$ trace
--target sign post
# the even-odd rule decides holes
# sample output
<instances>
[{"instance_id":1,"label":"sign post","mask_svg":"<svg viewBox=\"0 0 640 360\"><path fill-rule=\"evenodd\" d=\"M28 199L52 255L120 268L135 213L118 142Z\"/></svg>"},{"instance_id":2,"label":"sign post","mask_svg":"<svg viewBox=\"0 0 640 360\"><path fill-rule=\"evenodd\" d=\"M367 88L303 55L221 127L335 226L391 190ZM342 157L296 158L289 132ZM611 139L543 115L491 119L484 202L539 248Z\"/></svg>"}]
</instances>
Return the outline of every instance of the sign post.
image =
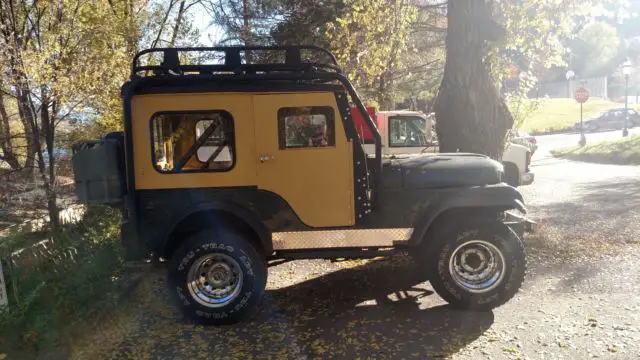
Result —
<instances>
[{"instance_id":1,"label":"sign post","mask_svg":"<svg viewBox=\"0 0 640 360\"><path fill-rule=\"evenodd\" d=\"M0 261L0 307L5 307L8 305L8 301L6 287L4 279L3 271L2 266L2 261Z\"/></svg>"},{"instance_id":2,"label":"sign post","mask_svg":"<svg viewBox=\"0 0 640 360\"><path fill-rule=\"evenodd\" d=\"M584 133L583 122L583 105L589 98L589 92L583 87L581 87L575 90L575 98L578 103L580 103L580 135L579 146L586 146L586 137Z\"/></svg>"}]
</instances>

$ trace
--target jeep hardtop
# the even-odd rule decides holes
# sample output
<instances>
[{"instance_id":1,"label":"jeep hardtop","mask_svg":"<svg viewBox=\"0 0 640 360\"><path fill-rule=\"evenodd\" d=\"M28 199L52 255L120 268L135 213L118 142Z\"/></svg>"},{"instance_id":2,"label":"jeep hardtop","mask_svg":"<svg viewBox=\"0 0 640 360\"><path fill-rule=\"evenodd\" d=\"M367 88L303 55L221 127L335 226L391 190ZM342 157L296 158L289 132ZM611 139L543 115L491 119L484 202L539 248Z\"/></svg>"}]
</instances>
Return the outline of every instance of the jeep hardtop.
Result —
<instances>
[{"instance_id":1,"label":"jeep hardtop","mask_svg":"<svg viewBox=\"0 0 640 360\"><path fill-rule=\"evenodd\" d=\"M251 315L265 292L268 265L281 260L321 258L326 259L379 257L407 251L418 262L438 294L455 307L489 311L511 299L521 286L525 272L524 230L532 230L520 192L503 182L503 165L481 154L441 153L382 159L380 134L353 87L330 52L314 46L275 47L154 48L142 51L134 57L130 80L122 86L124 132L110 133L100 140L78 142L72 147L77 196L84 203L103 203L122 209L122 243L128 260L165 259L171 292L185 314L201 322L215 324L235 323ZM364 119L376 149L367 157L353 120L352 105Z\"/></svg>"}]
</instances>

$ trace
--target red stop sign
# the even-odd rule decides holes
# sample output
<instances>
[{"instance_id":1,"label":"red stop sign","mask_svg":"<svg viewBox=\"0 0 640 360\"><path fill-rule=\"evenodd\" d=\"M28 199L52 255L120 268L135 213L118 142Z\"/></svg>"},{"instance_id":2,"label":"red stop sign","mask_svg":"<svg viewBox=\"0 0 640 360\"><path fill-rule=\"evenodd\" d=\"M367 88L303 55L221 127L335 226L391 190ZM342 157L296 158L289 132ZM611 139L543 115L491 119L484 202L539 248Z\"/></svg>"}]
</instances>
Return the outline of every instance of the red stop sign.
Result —
<instances>
[{"instance_id":1,"label":"red stop sign","mask_svg":"<svg viewBox=\"0 0 640 360\"><path fill-rule=\"evenodd\" d=\"M581 87L581 88L576 89L575 94L575 98L577 102L581 103L585 103L589 98L589 93L587 90L587 89Z\"/></svg>"}]
</instances>

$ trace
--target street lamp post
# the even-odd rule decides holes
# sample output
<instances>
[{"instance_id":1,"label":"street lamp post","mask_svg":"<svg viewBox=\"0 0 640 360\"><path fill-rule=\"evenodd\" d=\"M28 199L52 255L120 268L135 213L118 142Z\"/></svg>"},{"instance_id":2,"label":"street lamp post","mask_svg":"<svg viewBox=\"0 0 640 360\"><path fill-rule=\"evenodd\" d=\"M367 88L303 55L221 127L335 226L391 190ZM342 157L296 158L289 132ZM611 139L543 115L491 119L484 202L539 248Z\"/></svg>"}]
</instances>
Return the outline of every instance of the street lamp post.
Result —
<instances>
[{"instance_id":1,"label":"street lamp post","mask_svg":"<svg viewBox=\"0 0 640 360\"><path fill-rule=\"evenodd\" d=\"M628 60L623 63L622 67L622 71L625 77L625 107L624 126L622 136L624 137L628 136L628 127L627 129L629 115L628 106L628 92L629 78L632 71L632 63Z\"/></svg>"}]
</instances>

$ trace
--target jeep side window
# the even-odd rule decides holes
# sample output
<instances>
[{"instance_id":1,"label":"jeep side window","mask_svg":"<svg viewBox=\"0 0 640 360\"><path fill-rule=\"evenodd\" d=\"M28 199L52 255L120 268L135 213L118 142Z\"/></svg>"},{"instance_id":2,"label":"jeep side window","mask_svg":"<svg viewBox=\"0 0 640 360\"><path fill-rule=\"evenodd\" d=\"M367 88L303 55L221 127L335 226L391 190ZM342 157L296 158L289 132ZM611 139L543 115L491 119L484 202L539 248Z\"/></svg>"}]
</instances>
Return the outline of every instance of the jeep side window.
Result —
<instances>
[{"instance_id":1,"label":"jeep side window","mask_svg":"<svg viewBox=\"0 0 640 360\"><path fill-rule=\"evenodd\" d=\"M224 171L232 168L235 160L234 154L235 150L233 119L229 113L224 111L204 111L202 112L175 112L158 114L152 120L153 147L154 165L159 171L168 173L202 171Z\"/></svg>"},{"instance_id":2,"label":"jeep side window","mask_svg":"<svg viewBox=\"0 0 640 360\"><path fill-rule=\"evenodd\" d=\"M335 146L335 125L333 108L329 107L290 107L279 109L278 114L279 144L280 149L320 147L331 147Z\"/></svg>"}]
</instances>

